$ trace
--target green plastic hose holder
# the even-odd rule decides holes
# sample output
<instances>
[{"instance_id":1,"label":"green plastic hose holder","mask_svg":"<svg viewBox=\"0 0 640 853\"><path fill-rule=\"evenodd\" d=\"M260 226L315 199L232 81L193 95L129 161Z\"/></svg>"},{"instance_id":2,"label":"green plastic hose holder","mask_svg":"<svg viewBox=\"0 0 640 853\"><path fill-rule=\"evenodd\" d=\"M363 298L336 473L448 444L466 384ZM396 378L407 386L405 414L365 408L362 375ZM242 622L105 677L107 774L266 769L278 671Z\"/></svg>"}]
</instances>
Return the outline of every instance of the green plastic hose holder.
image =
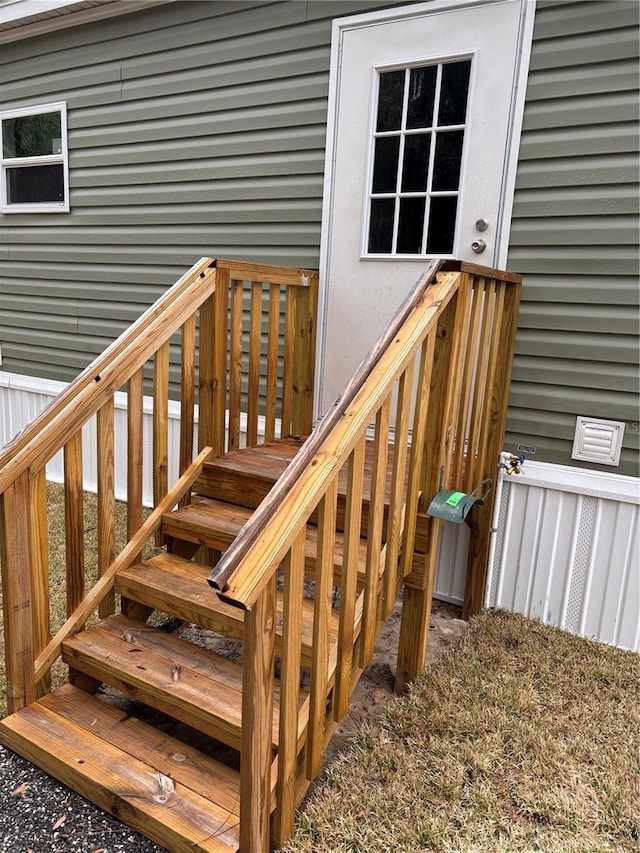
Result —
<instances>
[{"instance_id":1,"label":"green plastic hose holder","mask_svg":"<svg viewBox=\"0 0 640 853\"><path fill-rule=\"evenodd\" d=\"M477 504L483 504L492 489L492 481L487 478L482 481L468 494L458 491L441 489L433 499L428 508L426 514L432 517L459 524L466 520L472 508ZM484 487L484 492L480 494Z\"/></svg>"}]
</instances>

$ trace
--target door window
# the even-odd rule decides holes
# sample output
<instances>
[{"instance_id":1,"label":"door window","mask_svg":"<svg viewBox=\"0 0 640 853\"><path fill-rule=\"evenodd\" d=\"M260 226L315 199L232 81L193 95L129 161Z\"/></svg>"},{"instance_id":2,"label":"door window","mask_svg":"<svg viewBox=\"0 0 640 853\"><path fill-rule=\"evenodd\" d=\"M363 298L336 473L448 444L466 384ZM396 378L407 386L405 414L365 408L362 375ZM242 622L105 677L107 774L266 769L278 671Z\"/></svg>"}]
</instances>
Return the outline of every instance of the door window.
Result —
<instances>
[{"instance_id":1,"label":"door window","mask_svg":"<svg viewBox=\"0 0 640 853\"><path fill-rule=\"evenodd\" d=\"M369 188L366 245L366 255L416 256L450 254L453 250L466 124L471 58L379 72L372 145L373 153Z\"/></svg>"}]
</instances>

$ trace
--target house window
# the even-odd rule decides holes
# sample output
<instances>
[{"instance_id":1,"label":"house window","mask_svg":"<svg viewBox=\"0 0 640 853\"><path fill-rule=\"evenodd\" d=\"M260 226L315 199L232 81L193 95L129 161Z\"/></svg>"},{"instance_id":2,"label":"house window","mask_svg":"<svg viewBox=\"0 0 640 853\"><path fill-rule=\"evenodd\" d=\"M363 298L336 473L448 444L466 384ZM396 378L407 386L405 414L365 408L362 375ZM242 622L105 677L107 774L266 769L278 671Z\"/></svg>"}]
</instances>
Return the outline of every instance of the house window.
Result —
<instances>
[{"instance_id":1,"label":"house window","mask_svg":"<svg viewBox=\"0 0 640 853\"><path fill-rule=\"evenodd\" d=\"M380 72L378 78L377 102L373 132L373 148L365 249L367 255L417 256L450 254L453 250L462 167L471 60L454 61Z\"/></svg>"},{"instance_id":2,"label":"house window","mask_svg":"<svg viewBox=\"0 0 640 853\"><path fill-rule=\"evenodd\" d=\"M0 164L1 176L0 200L2 213L45 212L68 212L69 202L66 104L58 103L0 112L1 138Z\"/></svg>"}]
</instances>

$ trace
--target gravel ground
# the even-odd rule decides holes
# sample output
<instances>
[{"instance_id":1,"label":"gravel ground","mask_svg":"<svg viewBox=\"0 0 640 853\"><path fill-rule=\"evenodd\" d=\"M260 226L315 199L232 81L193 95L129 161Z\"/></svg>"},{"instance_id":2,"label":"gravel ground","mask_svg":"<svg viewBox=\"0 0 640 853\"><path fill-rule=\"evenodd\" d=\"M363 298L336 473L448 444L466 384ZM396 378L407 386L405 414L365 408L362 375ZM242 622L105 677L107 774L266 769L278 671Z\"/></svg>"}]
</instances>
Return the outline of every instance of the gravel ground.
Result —
<instances>
[{"instance_id":1,"label":"gravel ground","mask_svg":"<svg viewBox=\"0 0 640 853\"><path fill-rule=\"evenodd\" d=\"M0 853L164 853L165 849L138 834L6 748L0 746Z\"/></svg>"}]
</instances>

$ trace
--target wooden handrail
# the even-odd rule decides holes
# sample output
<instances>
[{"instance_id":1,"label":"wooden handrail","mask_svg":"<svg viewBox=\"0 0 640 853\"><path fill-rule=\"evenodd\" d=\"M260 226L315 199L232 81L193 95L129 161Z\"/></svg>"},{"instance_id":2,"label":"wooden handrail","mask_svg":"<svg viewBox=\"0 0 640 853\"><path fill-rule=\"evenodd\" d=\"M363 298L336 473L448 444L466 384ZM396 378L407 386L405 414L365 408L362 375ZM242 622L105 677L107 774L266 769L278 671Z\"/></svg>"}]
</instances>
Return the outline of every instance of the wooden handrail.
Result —
<instances>
[{"instance_id":1,"label":"wooden handrail","mask_svg":"<svg viewBox=\"0 0 640 853\"><path fill-rule=\"evenodd\" d=\"M170 338L216 288L215 259L202 258L103 353L97 358L32 422L0 451L0 494L26 469L39 470L99 408L116 391L153 355L160 345Z\"/></svg>"},{"instance_id":2,"label":"wooden handrail","mask_svg":"<svg viewBox=\"0 0 640 853\"><path fill-rule=\"evenodd\" d=\"M159 528L164 514L173 508L201 474L204 464L211 452L211 447L205 447L171 489L159 503L150 515L75 610L68 618L40 655L36 659L34 665L36 683L43 677L58 656L63 641L78 631L91 613L113 586L117 572L133 563L152 534Z\"/></svg>"},{"instance_id":3,"label":"wooden handrail","mask_svg":"<svg viewBox=\"0 0 640 853\"><path fill-rule=\"evenodd\" d=\"M431 261L397 311L388 327L369 352L345 389L317 425L299 452L281 476L232 544L209 575L209 584L224 595L226 601L248 609L266 580L269 569L269 565L263 565L260 572L253 577L251 601L235 597L230 591L231 580L235 573L234 582L240 582L237 573L246 556L258 542L265 528L303 473L307 469L341 420L384 354L388 349L411 314L424 298L426 292L434 283L437 274L443 262L438 259Z\"/></svg>"}]
</instances>

